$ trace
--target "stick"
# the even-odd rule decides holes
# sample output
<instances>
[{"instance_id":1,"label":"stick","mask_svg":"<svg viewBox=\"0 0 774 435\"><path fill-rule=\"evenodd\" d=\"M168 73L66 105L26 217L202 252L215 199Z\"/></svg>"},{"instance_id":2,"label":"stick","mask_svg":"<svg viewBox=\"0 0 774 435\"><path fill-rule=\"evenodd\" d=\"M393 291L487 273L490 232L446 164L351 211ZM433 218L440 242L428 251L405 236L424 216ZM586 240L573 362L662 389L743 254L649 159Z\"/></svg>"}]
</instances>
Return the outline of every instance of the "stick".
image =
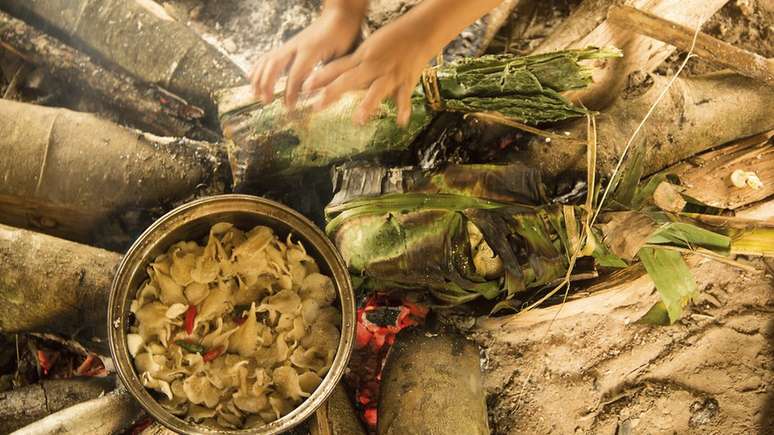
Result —
<instances>
[{"instance_id":1,"label":"stick","mask_svg":"<svg viewBox=\"0 0 774 435\"><path fill-rule=\"evenodd\" d=\"M70 379L54 380L44 380L39 383L9 391L0 393L0 432L9 433L53 413L87 400L94 399L111 390L115 387L115 380L111 377L79 377Z\"/></svg>"},{"instance_id":2,"label":"stick","mask_svg":"<svg viewBox=\"0 0 774 435\"><path fill-rule=\"evenodd\" d=\"M169 139L141 134L88 114L4 100L0 105L0 154L14 158L0 158L0 173L3 181L0 185L0 222L24 228L32 228L82 243L94 243L120 250L157 217L176 204L197 196L223 192L229 180L224 152L216 145L184 139Z\"/></svg>"},{"instance_id":3,"label":"stick","mask_svg":"<svg viewBox=\"0 0 774 435\"><path fill-rule=\"evenodd\" d=\"M377 431L379 435L418 434L489 434L489 429L478 347L461 336L445 332L429 335L420 330L409 330L398 335L395 345L390 351L383 371L379 402L379 411Z\"/></svg>"},{"instance_id":4,"label":"stick","mask_svg":"<svg viewBox=\"0 0 774 435\"><path fill-rule=\"evenodd\" d=\"M697 55L717 65L729 68L743 75L760 80L770 85L774 85L774 59L769 59L719 40L704 33L698 33L693 51ZM687 52L691 47L694 31L686 26L670 21L630 6L617 6L610 9L608 19L619 27L628 29L669 44Z\"/></svg>"},{"instance_id":5,"label":"stick","mask_svg":"<svg viewBox=\"0 0 774 435\"><path fill-rule=\"evenodd\" d=\"M110 435L121 433L132 425L142 412L138 403L124 389L118 389L103 396L65 409L20 429L12 434L17 435L82 434L97 435Z\"/></svg>"},{"instance_id":6,"label":"stick","mask_svg":"<svg viewBox=\"0 0 774 435\"><path fill-rule=\"evenodd\" d=\"M106 69L96 64L86 55L33 28L22 21L0 11L0 46L16 54L26 61L45 68L53 76L69 87L74 86L77 92L91 93L101 100L116 108L121 116L143 128L157 134L175 136L184 136L198 132L201 137L201 125L197 121L204 116L203 110L154 85L142 84L124 74ZM212 140L218 136L209 131L206 137Z\"/></svg>"},{"instance_id":7,"label":"stick","mask_svg":"<svg viewBox=\"0 0 774 435\"><path fill-rule=\"evenodd\" d=\"M27 332L48 332L65 335L76 339L87 347L102 353L107 353L106 330L107 299L113 273L120 259L119 254L28 231L0 225L0 256L3 266L0 271L0 330L4 333Z\"/></svg>"},{"instance_id":8,"label":"stick","mask_svg":"<svg viewBox=\"0 0 774 435\"><path fill-rule=\"evenodd\" d=\"M208 111L215 123L215 113L211 95L215 90L246 83L243 72L227 57L208 44L183 24L174 20L157 4L151 1L101 0L8 0L0 3L0 8L39 27L43 27L65 42L120 68L130 73L142 81L159 85Z\"/></svg>"}]
</instances>

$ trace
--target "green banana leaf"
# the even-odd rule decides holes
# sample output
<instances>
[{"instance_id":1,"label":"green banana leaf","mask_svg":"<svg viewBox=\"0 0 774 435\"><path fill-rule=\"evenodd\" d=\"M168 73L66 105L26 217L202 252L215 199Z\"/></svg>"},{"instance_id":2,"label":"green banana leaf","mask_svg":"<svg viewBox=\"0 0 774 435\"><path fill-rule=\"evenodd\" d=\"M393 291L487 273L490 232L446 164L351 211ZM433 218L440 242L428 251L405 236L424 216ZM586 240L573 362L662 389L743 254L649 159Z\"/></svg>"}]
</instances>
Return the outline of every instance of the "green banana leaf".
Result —
<instances>
[{"instance_id":1,"label":"green banana leaf","mask_svg":"<svg viewBox=\"0 0 774 435\"><path fill-rule=\"evenodd\" d=\"M312 111L314 97L300 102L298 108L290 113L279 98L265 106L255 101L248 86L221 91L218 95L219 116L224 134L229 141L228 149L236 191L244 184L250 185L275 174L287 174L310 168L326 166L349 159L369 157L404 151L432 121L436 114L427 102L424 86L418 85L412 96L412 115L406 128L397 127L395 107L391 101L383 103L378 115L362 126L352 124L351 118L364 93L351 93L322 111ZM588 48L522 57L507 55L464 59L435 68L442 111L473 112L496 112L529 124L558 121L585 115L585 109L577 107L561 96L561 92L583 87L591 82L590 70L579 63L585 60L621 56L620 50Z\"/></svg>"},{"instance_id":2,"label":"green banana leaf","mask_svg":"<svg viewBox=\"0 0 774 435\"><path fill-rule=\"evenodd\" d=\"M513 198L526 197L522 192L514 192L513 186L533 185L513 182L529 174L529 169L517 166L477 165L459 165L449 169L426 171L404 168L398 170L400 182L388 183L390 170L352 167L336 172L336 199L326 208L327 232L334 241L354 277L368 279L369 287L429 289L439 300L449 303L464 303L479 297L508 300L518 292L548 288L565 278L573 253L577 252L582 209L576 206L546 205L541 195L531 196L533 204L520 204ZM695 296L696 285L682 256L683 252L727 256L737 252L756 255L770 255L774 228L764 223L740 221L733 218L666 212L656 209L641 193L650 186L646 182L643 188L630 189L629 201L636 199L645 205L639 210L620 211L621 203L616 203L613 211L603 211L591 230L589 248L582 251L595 268L620 268L640 260L658 288L661 300L643 320L669 324L679 319L685 305ZM494 276L483 272L476 265L477 233L503 265Z\"/></svg>"}]
</instances>

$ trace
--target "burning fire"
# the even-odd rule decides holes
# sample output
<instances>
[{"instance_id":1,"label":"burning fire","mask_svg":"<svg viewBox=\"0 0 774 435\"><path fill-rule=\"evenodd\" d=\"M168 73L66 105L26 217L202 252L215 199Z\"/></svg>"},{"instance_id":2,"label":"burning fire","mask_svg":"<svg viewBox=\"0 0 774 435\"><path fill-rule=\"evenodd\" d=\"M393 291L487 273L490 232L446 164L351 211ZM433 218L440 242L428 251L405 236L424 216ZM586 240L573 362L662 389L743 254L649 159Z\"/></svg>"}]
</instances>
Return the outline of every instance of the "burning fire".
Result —
<instances>
[{"instance_id":1,"label":"burning fire","mask_svg":"<svg viewBox=\"0 0 774 435\"><path fill-rule=\"evenodd\" d=\"M355 391L356 404L361 412L361 417L371 432L375 431L377 423L377 407L382 370L389 350L399 332L405 328L421 324L430 309L404 297L399 297L378 293L370 296L357 312L356 349L352 356L351 371L348 375L348 381Z\"/></svg>"}]
</instances>

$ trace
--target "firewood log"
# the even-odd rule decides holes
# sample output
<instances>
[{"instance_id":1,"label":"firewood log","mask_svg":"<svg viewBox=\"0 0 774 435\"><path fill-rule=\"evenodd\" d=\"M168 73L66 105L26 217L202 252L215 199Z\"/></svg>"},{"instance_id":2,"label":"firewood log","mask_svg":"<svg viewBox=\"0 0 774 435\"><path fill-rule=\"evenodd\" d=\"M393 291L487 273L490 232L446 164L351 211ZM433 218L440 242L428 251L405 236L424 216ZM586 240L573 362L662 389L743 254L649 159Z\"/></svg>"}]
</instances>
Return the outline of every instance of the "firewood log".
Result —
<instances>
[{"instance_id":1,"label":"firewood log","mask_svg":"<svg viewBox=\"0 0 774 435\"><path fill-rule=\"evenodd\" d=\"M84 243L98 241L100 245L121 249L159 215L175 204L191 199L193 195L221 193L228 182L227 165L220 163L226 156L219 156L218 146L184 139L165 139L130 130L88 114L3 100L0 107L0 155L12 157L0 159L0 172L3 182L0 186L0 222L20 227L31 227L44 232Z\"/></svg>"},{"instance_id":2,"label":"firewood log","mask_svg":"<svg viewBox=\"0 0 774 435\"><path fill-rule=\"evenodd\" d=\"M678 79L640 132L635 145L644 141L645 153L645 174L652 173L700 152L731 141L774 129L774 107L770 103L774 97L774 88L761 86L758 81L731 73L717 73L696 77ZM630 84L629 90L616 98L615 102L598 117L598 171L606 176L610 174L628 140L668 82L667 77L647 76L639 85ZM541 138L533 140L525 153L520 153L517 157L532 166L541 168L545 176L552 177L571 171L585 172L586 146L559 139L548 142ZM586 137L586 120L572 123L567 127L571 137L579 138Z\"/></svg>"},{"instance_id":3,"label":"firewood log","mask_svg":"<svg viewBox=\"0 0 774 435\"><path fill-rule=\"evenodd\" d=\"M462 434L477 435L490 434L480 365L479 347L460 336L449 333L427 335L421 330L407 330L398 335L395 345L390 351L383 373L379 401L379 410L377 431L379 435L406 434Z\"/></svg>"},{"instance_id":4,"label":"firewood log","mask_svg":"<svg viewBox=\"0 0 774 435\"><path fill-rule=\"evenodd\" d=\"M0 433L9 433L51 414L84 401L94 399L116 387L114 377L77 377L77 378L53 380L44 380L37 384L30 385L22 388L0 393Z\"/></svg>"},{"instance_id":5,"label":"firewood log","mask_svg":"<svg viewBox=\"0 0 774 435\"><path fill-rule=\"evenodd\" d=\"M142 410L140 406L127 391L121 388L103 396L69 407L13 432L16 435L82 434L97 435L111 435L121 433L132 426L133 422L141 415Z\"/></svg>"},{"instance_id":6,"label":"firewood log","mask_svg":"<svg viewBox=\"0 0 774 435\"><path fill-rule=\"evenodd\" d=\"M78 92L93 96L115 109L121 119L155 134L174 136L205 137L212 140L217 138L214 132L208 131L201 126L200 120L204 115L203 110L186 102L173 94L157 86L141 83L128 75L102 67L85 54L73 48L21 21L0 11L0 46L16 54L26 61L44 68L51 76L68 86L67 93Z\"/></svg>"},{"instance_id":7,"label":"firewood log","mask_svg":"<svg viewBox=\"0 0 774 435\"><path fill-rule=\"evenodd\" d=\"M106 319L108 294L114 270L120 260L119 254L33 232L0 225L0 258L2 265L0 273L0 331L5 333L24 332L50 332L69 336L76 339L86 346L102 353L107 353L106 332Z\"/></svg>"},{"instance_id":8,"label":"firewood log","mask_svg":"<svg viewBox=\"0 0 774 435\"><path fill-rule=\"evenodd\" d=\"M0 3L0 7L20 18L46 29L71 45L114 64L145 82L157 84L208 110L214 108L210 95L215 90L245 83L244 74L231 60L208 44L192 31L169 16L160 5L152 1L144 0L9 0Z\"/></svg>"}]
</instances>

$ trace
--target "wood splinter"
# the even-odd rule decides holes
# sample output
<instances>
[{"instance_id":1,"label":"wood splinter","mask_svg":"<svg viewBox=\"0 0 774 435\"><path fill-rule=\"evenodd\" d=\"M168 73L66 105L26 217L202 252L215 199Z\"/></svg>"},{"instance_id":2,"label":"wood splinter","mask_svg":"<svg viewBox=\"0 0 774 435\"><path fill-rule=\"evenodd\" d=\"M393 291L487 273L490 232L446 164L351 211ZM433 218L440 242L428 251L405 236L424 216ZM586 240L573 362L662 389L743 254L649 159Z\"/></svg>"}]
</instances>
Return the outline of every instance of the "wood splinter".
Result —
<instances>
[{"instance_id":1,"label":"wood splinter","mask_svg":"<svg viewBox=\"0 0 774 435\"><path fill-rule=\"evenodd\" d=\"M717 65L729 68L742 75L763 81L769 85L774 85L774 59L769 59L719 40L704 33L700 32L696 35L696 41L692 51L700 57ZM630 6L615 6L610 9L608 19L613 23L619 26L666 43L686 51L690 50L693 43L695 30Z\"/></svg>"}]
</instances>

